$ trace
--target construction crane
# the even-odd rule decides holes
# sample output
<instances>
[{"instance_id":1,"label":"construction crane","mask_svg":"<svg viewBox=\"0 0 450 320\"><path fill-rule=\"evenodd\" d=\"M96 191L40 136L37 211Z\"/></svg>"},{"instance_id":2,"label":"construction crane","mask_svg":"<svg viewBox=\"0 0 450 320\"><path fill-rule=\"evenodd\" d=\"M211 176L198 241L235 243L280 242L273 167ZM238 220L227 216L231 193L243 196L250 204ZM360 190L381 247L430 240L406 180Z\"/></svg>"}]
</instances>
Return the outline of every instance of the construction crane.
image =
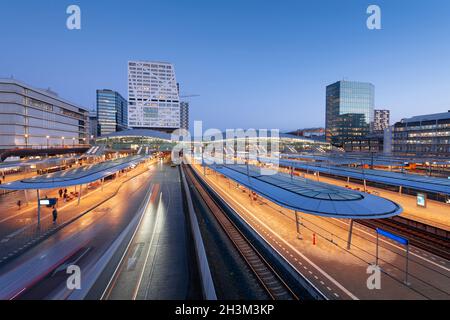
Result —
<instances>
[{"instance_id":1,"label":"construction crane","mask_svg":"<svg viewBox=\"0 0 450 320\"><path fill-rule=\"evenodd\" d=\"M201 95L197 94L188 94L186 95L181 95L180 98L185 98L198 97Z\"/></svg>"}]
</instances>

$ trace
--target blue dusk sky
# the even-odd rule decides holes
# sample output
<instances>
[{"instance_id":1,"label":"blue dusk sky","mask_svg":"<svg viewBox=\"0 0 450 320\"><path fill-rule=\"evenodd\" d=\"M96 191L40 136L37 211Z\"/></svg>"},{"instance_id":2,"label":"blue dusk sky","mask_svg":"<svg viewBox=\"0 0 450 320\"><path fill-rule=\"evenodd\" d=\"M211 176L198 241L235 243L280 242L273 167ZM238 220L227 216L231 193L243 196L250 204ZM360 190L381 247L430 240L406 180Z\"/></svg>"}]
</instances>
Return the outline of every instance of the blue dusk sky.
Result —
<instances>
[{"instance_id":1,"label":"blue dusk sky","mask_svg":"<svg viewBox=\"0 0 450 320\"><path fill-rule=\"evenodd\" d=\"M191 99L191 120L203 120L205 128L277 128L285 130L325 125L325 86L342 79L370 82L375 85L376 107L391 109L391 122L417 114L444 112L450 109L450 0L375 0L371 1L357 0L148 0L109 1L103 0L66 1L62 0L2 0L0 4L0 77L13 77L37 87L50 88L62 97L88 108L95 107L95 89L105 88L117 90L127 99L127 61L136 59L174 62L182 94L200 94ZM79 5L82 12L82 29L69 31L66 27L66 8L72 4ZM368 30L366 26L366 9L371 4L379 5L382 13L382 30Z\"/></svg>"}]
</instances>

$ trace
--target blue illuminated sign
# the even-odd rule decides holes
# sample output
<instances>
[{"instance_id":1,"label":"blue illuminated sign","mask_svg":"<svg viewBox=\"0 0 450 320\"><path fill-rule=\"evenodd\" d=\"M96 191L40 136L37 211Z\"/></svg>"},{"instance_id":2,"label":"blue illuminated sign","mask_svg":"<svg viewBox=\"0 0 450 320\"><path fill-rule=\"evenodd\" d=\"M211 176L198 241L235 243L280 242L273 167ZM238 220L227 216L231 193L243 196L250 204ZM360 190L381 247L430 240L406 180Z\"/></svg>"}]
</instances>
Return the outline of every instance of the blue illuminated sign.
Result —
<instances>
[{"instance_id":1,"label":"blue illuminated sign","mask_svg":"<svg viewBox=\"0 0 450 320\"><path fill-rule=\"evenodd\" d=\"M382 229L377 228L376 230L378 234L386 237L399 243L404 245L408 245L408 239L407 239L391 233Z\"/></svg>"}]
</instances>

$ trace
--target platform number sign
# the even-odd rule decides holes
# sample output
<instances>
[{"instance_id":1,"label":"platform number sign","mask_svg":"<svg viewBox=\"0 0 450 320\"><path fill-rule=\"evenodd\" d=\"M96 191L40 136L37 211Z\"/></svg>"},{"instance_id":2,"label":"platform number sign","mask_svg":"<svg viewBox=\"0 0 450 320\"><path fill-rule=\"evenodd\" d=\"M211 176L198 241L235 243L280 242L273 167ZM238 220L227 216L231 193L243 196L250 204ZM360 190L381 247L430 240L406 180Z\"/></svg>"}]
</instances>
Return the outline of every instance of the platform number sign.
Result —
<instances>
[{"instance_id":1,"label":"platform number sign","mask_svg":"<svg viewBox=\"0 0 450 320\"><path fill-rule=\"evenodd\" d=\"M418 193L417 196L417 206L424 207L426 207L426 195L422 193Z\"/></svg>"}]
</instances>

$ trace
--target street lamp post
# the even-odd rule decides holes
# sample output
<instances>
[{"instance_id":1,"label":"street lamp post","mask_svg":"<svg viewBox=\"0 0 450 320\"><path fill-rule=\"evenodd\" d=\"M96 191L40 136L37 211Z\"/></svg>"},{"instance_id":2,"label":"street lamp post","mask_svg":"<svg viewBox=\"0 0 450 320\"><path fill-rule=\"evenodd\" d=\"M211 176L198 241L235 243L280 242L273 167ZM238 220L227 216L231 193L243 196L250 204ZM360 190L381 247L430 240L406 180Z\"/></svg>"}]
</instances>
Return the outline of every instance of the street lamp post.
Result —
<instances>
[{"instance_id":1,"label":"street lamp post","mask_svg":"<svg viewBox=\"0 0 450 320\"><path fill-rule=\"evenodd\" d=\"M25 134L25 140L26 148L28 148L28 139L29 135L27 134Z\"/></svg>"},{"instance_id":2,"label":"street lamp post","mask_svg":"<svg viewBox=\"0 0 450 320\"><path fill-rule=\"evenodd\" d=\"M49 147L49 140L50 136L48 135L46 136L47 146L47 150Z\"/></svg>"},{"instance_id":3,"label":"street lamp post","mask_svg":"<svg viewBox=\"0 0 450 320\"><path fill-rule=\"evenodd\" d=\"M72 138L73 142L73 146L75 146L75 137Z\"/></svg>"},{"instance_id":4,"label":"street lamp post","mask_svg":"<svg viewBox=\"0 0 450 320\"><path fill-rule=\"evenodd\" d=\"M65 140L64 135L62 138L61 136L62 142L62 147L64 147L64 138Z\"/></svg>"}]
</instances>

